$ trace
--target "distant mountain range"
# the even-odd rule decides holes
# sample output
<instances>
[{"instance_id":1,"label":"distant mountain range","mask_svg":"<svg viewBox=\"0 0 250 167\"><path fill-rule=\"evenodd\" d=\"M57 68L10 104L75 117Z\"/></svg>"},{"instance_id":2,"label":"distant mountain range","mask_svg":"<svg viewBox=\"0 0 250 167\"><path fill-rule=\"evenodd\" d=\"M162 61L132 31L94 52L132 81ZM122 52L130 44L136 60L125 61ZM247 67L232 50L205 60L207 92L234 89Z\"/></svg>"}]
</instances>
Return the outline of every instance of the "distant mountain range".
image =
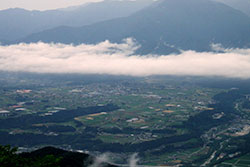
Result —
<instances>
[{"instance_id":1,"label":"distant mountain range","mask_svg":"<svg viewBox=\"0 0 250 167\"><path fill-rule=\"evenodd\" d=\"M0 11L0 41L3 42L16 40L24 37L30 34L53 28L64 25L65 26L80 26L87 25L101 21L107 20L120 17L125 17L149 5L155 1L153 0L139 0L131 1L123 0L119 1L113 0L105 0L105 1L93 3L90 3L80 6L63 9L43 11L30 11L18 8L13 9L9 9Z\"/></svg>"},{"instance_id":2,"label":"distant mountain range","mask_svg":"<svg viewBox=\"0 0 250 167\"><path fill-rule=\"evenodd\" d=\"M133 37L141 46L137 53L144 54L152 53L161 54L166 54L176 52L183 50L210 51L212 43L219 43L226 47L237 47L242 48L250 46L250 18L247 14L250 10L247 8L249 4L249 0L156 0L141 0L129 1L123 0L119 1L113 0L106 0L102 2L91 3L80 6L62 9L45 11L29 11L22 9L10 9L0 11L0 43L5 44L11 44L23 42L29 43L41 41L46 42L55 42L69 44L79 44L83 43L94 44L106 40L113 42L121 42L124 38Z\"/></svg>"},{"instance_id":3,"label":"distant mountain range","mask_svg":"<svg viewBox=\"0 0 250 167\"><path fill-rule=\"evenodd\" d=\"M215 43L219 43L226 47L248 47L250 44L250 17L243 13L224 4L208 0L159 0L153 4L127 17L105 21L82 27L73 27L63 26L30 35L18 41L19 42L27 42L27 43L40 41L47 42L71 43L75 44L86 43L97 43L105 40L109 40L113 42L120 42L123 38L133 37L142 46L138 52L144 54L151 53L164 54L176 52L180 50L186 50L207 51L211 50L210 44Z\"/></svg>"}]
</instances>

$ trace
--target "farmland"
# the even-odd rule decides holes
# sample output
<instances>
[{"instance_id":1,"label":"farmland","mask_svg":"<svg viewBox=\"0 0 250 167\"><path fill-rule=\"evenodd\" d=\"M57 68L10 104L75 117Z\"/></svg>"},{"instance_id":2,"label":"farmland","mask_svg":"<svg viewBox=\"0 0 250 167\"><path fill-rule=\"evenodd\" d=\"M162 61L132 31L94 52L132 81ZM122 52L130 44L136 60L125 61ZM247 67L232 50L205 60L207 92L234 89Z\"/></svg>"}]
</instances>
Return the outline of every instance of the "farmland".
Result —
<instances>
[{"instance_id":1,"label":"farmland","mask_svg":"<svg viewBox=\"0 0 250 167\"><path fill-rule=\"evenodd\" d=\"M249 152L245 147L249 138L250 124L248 102L248 89L244 83L232 82L232 85L223 85L223 81L214 79L214 83L208 83L202 78L154 77L138 78L120 77L94 78L83 75L82 80L58 76L42 76L38 79L28 74L24 76L15 76L7 79L3 77L0 82L5 82L0 89L1 95L0 110L5 112L0 113L0 144L9 144L30 150L47 145L51 145L67 149L89 151L95 154L113 152L115 161L123 163L127 155L138 152L141 158L141 164L156 165L176 165L180 164L188 166L192 164L197 165L228 165L232 160L227 160Z\"/></svg>"}]
</instances>

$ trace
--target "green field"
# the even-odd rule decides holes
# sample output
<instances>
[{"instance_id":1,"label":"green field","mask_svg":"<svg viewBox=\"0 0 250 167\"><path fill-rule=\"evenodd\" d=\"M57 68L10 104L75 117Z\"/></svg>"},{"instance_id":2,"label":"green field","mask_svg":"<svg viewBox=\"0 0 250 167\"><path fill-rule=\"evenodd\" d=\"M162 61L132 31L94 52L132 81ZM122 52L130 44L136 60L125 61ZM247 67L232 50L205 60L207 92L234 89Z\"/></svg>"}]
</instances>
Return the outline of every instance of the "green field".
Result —
<instances>
[{"instance_id":1,"label":"green field","mask_svg":"<svg viewBox=\"0 0 250 167\"><path fill-rule=\"evenodd\" d=\"M219 165L216 166L221 167L249 167L250 165L250 154L246 154L246 155L238 157L239 158L233 158L235 159L228 160L224 162Z\"/></svg>"},{"instance_id":2,"label":"green field","mask_svg":"<svg viewBox=\"0 0 250 167\"><path fill-rule=\"evenodd\" d=\"M96 81L86 83L86 80L78 81L73 80L61 81L35 80L31 78L21 79L26 81L20 83L18 79L8 84L3 84L0 88L0 111L9 111L9 114L0 114L0 144L9 144L20 147L31 148L52 145L68 149L85 150L96 153L113 152L117 157L136 152L143 158L141 164L158 165L176 165L180 164L188 166L193 163L197 166L204 164L216 165L218 160L227 160L219 165L230 166L248 166L248 157L229 160L233 150L241 150L250 151L245 149L250 138L248 134L249 116L247 100L244 94L240 90L215 84L207 86L205 80L201 85L198 78L195 82L189 78L184 79L154 77L131 79L123 79L118 81L108 80L104 82Z\"/></svg>"}]
</instances>

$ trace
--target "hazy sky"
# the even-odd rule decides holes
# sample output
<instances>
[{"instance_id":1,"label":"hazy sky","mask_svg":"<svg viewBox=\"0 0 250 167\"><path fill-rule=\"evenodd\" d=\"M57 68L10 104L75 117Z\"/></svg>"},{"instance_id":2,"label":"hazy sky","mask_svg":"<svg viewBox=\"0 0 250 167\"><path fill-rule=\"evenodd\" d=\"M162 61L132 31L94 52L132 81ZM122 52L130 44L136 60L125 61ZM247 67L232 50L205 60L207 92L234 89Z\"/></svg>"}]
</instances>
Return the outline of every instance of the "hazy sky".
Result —
<instances>
[{"instance_id":1,"label":"hazy sky","mask_svg":"<svg viewBox=\"0 0 250 167\"><path fill-rule=\"evenodd\" d=\"M85 3L87 2L91 2L100 1L102 0L0 0L0 10L10 8L23 8L31 10L42 10L53 9L62 8L70 6L80 5Z\"/></svg>"}]
</instances>

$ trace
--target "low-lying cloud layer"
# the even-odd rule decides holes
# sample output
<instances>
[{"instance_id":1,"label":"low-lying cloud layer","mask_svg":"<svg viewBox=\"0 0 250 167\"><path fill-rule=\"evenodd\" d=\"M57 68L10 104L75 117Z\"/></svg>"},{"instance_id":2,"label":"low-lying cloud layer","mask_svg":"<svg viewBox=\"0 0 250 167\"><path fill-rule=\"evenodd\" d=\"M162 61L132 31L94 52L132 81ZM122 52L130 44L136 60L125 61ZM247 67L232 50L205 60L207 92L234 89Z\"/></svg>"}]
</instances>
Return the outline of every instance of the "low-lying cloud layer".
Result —
<instances>
[{"instance_id":1,"label":"low-lying cloud layer","mask_svg":"<svg viewBox=\"0 0 250 167\"><path fill-rule=\"evenodd\" d=\"M202 76L218 76L238 78L250 78L250 49L223 49L216 45L214 47L218 50L223 50L223 53L206 52L184 51L177 55L138 55L134 54L136 50L139 46L131 39L127 39L121 44L110 43L109 40L95 45L87 45L83 44L78 46L59 44L34 43L32 44L21 44L6 46L0 46L0 69L1 71L47 73L70 73L93 74L102 74L121 75L138 76L161 75L179 75Z\"/></svg>"}]
</instances>

